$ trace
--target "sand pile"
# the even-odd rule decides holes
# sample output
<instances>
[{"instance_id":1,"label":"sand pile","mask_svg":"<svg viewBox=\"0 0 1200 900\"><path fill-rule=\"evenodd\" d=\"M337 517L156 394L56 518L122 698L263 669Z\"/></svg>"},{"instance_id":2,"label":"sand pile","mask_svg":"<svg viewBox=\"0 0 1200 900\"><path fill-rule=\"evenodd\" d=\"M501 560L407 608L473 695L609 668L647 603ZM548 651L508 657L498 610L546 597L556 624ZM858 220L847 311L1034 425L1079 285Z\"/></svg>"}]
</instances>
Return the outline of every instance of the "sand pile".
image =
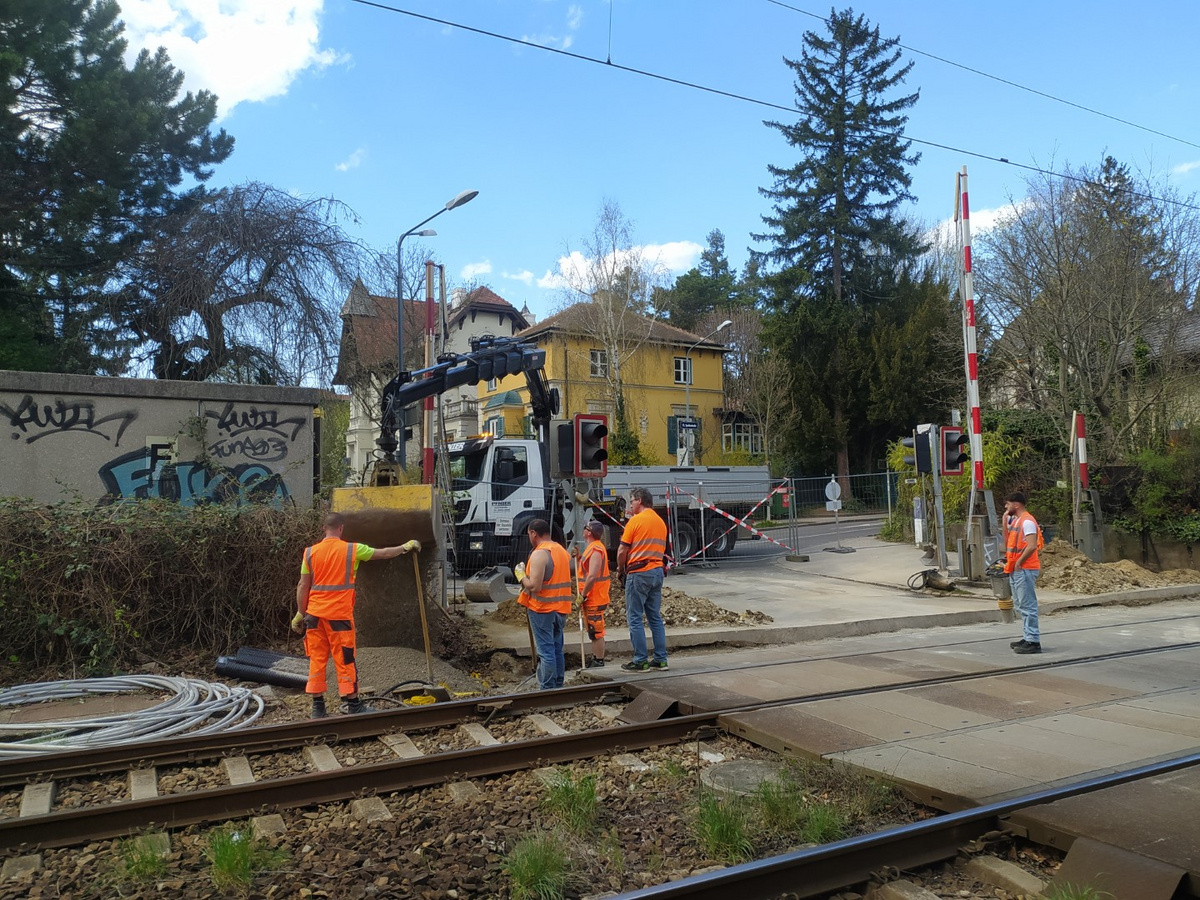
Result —
<instances>
[{"instance_id":1,"label":"sand pile","mask_svg":"<svg viewBox=\"0 0 1200 900\"><path fill-rule=\"evenodd\" d=\"M1129 560L1123 560L1111 563L1096 563L1064 541L1056 539L1045 546L1039 555L1042 568L1036 587L1081 594L1097 594L1137 588L1160 587L1183 584L1200 584L1200 571L1189 569L1178 569L1155 573Z\"/></svg>"}]
</instances>

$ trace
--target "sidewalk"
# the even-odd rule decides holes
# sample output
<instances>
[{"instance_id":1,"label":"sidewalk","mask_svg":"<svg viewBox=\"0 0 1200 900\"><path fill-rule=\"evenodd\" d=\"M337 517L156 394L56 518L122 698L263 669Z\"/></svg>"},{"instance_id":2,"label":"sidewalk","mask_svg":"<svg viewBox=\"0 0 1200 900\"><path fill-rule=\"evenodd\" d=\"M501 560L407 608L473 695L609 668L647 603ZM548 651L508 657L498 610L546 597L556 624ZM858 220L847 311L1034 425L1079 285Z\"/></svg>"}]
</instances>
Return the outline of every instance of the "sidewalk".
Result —
<instances>
[{"instance_id":1,"label":"sidewalk","mask_svg":"<svg viewBox=\"0 0 1200 900\"><path fill-rule=\"evenodd\" d=\"M957 589L946 593L908 590L909 577L933 567L913 545L888 543L872 537L842 539L842 546L855 548L853 553L814 552L807 562L789 562L781 557L763 561L729 559L712 568L693 567L667 577L665 586L740 614L748 610L765 613L774 620L766 625L673 627L667 629L669 649L720 644L737 646L790 643L891 632L903 629L941 627L1002 621L990 583L977 584L956 579ZM1200 595L1200 584L1092 595L1038 590L1039 606L1043 615L1070 608L1129 602L1150 602ZM495 609L495 604L468 603L468 614L479 616L492 645L528 657L530 640L525 626L496 623L483 613ZM606 642L608 654L619 658L631 652L626 628L610 629ZM567 622L566 652L578 647L578 623Z\"/></svg>"}]
</instances>

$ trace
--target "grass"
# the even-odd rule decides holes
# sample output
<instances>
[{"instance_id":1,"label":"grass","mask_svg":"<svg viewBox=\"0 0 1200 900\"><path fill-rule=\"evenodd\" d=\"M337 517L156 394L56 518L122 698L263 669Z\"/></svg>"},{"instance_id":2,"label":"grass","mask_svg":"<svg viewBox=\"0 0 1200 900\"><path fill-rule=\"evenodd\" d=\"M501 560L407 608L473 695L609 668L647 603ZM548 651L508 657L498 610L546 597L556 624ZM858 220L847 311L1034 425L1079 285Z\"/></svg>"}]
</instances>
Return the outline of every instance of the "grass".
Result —
<instances>
[{"instance_id":1,"label":"grass","mask_svg":"<svg viewBox=\"0 0 1200 900\"><path fill-rule=\"evenodd\" d=\"M751 798L759 827L770 836L814 844L827 843L845 837L849 830L850 812L838 806L822 801L814 801L794 779L786 775L781 781L765 781L760 784ZM863 802L855 797L855 805Z\"/></svg>"},{"instance_id":2,"label":"grass","mask_svg":"<svg viewBox=\"0 0 1200 900\"><path fill-rule=\"evenodd\" d=\"M597 845L597 850L600 857L605 860L608 868L613 872L622 876L626 870L623 846L620 831L616 828L609 828L604 834Z\"/></svg>"},{"instance_id":3,"label":"grass","mask_svg":"<svg viewBox=\"0 0 1200 900\"><path fill-rule=\"evenodd\" d=\"M711 793L705 793L701 797L693 827L700 843L709 858L730 863L738 863L751 858L754 852L754 842L751 836L752 822L748 805L740 799L722 799Z\"/></svg>"},{"instance_id":4,"label":"grass","mask_svg":"<svg viewBox=\"0 0 1200 900\"><path fill-rule=\"evenodd\" d=\"M543 807L562 823L567 830L578 835L585 835L595 830L599 807L596 792L596 775L583 776L576 780L568 770L559 770L548 785L546 795L542 802Z\"/></svg>"},{"instance_id":5,"label":"grass","mask_svg":"<svg viewBox=\"0 0 1200 900\"><path fill-rule=\"evenodd\" d=\"M513 900L558 900L562 898L571 876L571 865L567 850L560 839L554 835L545 833L524 838L516 844L504 861L504 868L510 879L510 893Z\"/></svg>"},{"instance_id":6,"label":"grass","mask_svg":"<svg viewBox=\"0 0 1200 900\"><path fill-rule=\"evenodd\" d=\"M166 858L154 844L150 835L139 835L119 842L117 848L119 867L117 875L120 880L138 883L149 883L160 879L167 873L168 865Z\"/></svg>"},{"instance_id":7,"label":"grass","mask_svg":"<svg viewBox=\"0 0 1200 900\"><path fill-rule=\"evenodd\" d=\"M217 888L244 888L250 885L257 874L277 868L288 858L285 850L270 847L247 832L232 825L225 825L210 832L204 853L212 868L212 879Z\"/></svg>"},{"instance_id":8,"label":"grass","mask_svg":"<svg viewBox=\"0 0 1200 900\"><path fill-rule=\"evenodd\" d=\"M1087 886L1082 886L1067 883L1060 885L1051 885L1040 895L1046 900L1112 900L1112 894Z\"/></svg>"}]
</instances>

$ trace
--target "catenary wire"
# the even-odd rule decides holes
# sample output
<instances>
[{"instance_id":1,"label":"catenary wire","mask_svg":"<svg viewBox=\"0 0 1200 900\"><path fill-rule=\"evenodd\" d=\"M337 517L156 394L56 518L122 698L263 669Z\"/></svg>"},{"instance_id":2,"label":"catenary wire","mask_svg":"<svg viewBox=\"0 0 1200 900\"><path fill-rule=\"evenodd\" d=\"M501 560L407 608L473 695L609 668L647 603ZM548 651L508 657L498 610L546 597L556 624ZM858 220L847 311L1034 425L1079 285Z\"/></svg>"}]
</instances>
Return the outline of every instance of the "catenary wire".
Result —
<instances>
[{"instance_id":1,"label":"catenary wire","mask_svg":"<svg viewBox=\"0 0 1200 900\"><path fill-rule=\"evenodd\" d=\"M0 689L0 708L107 694L127 694L147 691L169 693L170 697L143 710L102 716L0 725L0 736L22 735L20 739L0 742L0 759L28 756L42 753L118 746L162 739L186 732L190 735L210 734L247 728L263 714L264 699L251 689L181 677L140 675L105 678L76 679L21 685Z\"/></svg>"},{"instance_id":2,"label":"catenary wire","mask_svg":"<svg viewBox=\"0 0 1200 900\"><path fill-rule=\"evenodd\" d=\"M1031 87L983 71L941 56L906 45L897 41L896 46L910 52L963 70L997 82L1077 109L1098 116L1195 148L1200 149L1200 144L1163 132ZM817 19L828 24L828 19L816 13L785 3L780 0L765 0L770 4Z\"/></svg>"},{"instance_id":3,"label":"catenary wire","mask_svg":"<svg viewBox=\"0 0 1200 900\"><path fill-rule=\"evenodd\" d=\"M537 50L550 53L703 92L771 109L796 114L796 108L621 64L557 48L550 47L527 40L369 0L351 0L356 4L429 22ZM906 141L924 146L948 151L972 158L996 163L1027 171L1094 187L1106 187L1095 181L1068 173L1054 171L1030 164L1015 162L1005 157L987 154L905 134L900 137ZM1131 188L1123 188L1130 196L1200 212L1200 205L1138 191Z\"/></svg>"}]
</instances>

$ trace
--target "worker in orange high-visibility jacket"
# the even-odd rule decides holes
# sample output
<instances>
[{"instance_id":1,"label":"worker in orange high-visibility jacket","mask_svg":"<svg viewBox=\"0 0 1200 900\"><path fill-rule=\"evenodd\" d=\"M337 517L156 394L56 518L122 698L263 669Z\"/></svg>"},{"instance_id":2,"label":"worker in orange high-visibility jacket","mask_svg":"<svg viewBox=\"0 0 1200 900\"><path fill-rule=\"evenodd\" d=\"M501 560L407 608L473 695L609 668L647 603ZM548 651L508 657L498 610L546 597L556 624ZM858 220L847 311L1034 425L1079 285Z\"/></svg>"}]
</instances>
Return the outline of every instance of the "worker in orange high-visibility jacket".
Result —
<instances>
[{"instance_id":1,"label":"worker in orange high-visibility jacket","mask_svg":"<svg viewBox=\"0 0 1200 900\"><path fill-rule=\"evenodd\" d=\"M1005 497L1004 531L1006 539L1006 560L1004 571L1009 575L1013 606L1022 619L1023 639L1010 643L1011 648L1018 654L1034 654L1042 651L1039 626L1039 613L1035 585L1040 569L1039 551L1041 542L1040 527L1032 515L1026 510L1024 493L1014 492Z\"/></svg>"},{"instance_id":2,"label":"worker in orange high-visibility jacket","mask_svg":"<svg viewBox=\"0 0 1200 900\"><path fill-rule=\"evenodd\" d=\"M346 542L342 538L345 522L344 515L331 512L324 517L324 539L305 550L296 592L297 612L291 623L293 630L304 634L310 672L305 691L313 696L312 716L318 719L327 715L324 696L328 663L332 655L337 675L338 691L349 713L374 712L373 708L362 702L358 695L358 678L355 660L356 640L354 621L355 585L359 562L391 559L420 548L419 541L409 541L402 545L376 549L361 543Z\"/></svg>"},{"instance_id":3,"label":"worker in orange high-visibility jacket","mask_svg":"<svg viewBox=\"0 0 1200 900\"><path fill-rule=\"evenodd\" d=\"M538 657L537 676L539 688L544 690L562 687L565 679L564 638L565 622L572 609L573 587L570 555L562 545L552 540L550 526L545 520L537 519L530 524L527 534L533 548L525 565L518 565L516 572L521 588L517 603L525 606Z\"/></svg>"},{"instance_id":4,"label":"worker in orange high-visibility jacket","mask_svg":"<svg viewBox=\"0 0 1200 900\"><path fill-rule=\"evenodd\" d=\"M632 491L629 509L631 513L621 538L618 550L618 577L623 579L627 618L634 659L620 667L625 671L638 672L652 670L668 669L665 624L661 615L662 592L667 536L666 524L653 507L653 494L647 489L637 488ZM653 642L653 658L649 660L643 622L649 625Z\"/></svg>"},{"instance_id":5,"label":"worker in orange high-visibility jacket","mask_svg":"<svg viewBox=\"0 0 1200 900\"><path fill-rule=\"evenodd\" d=\"M592 644L592 657L586 664L586 668L598 668L605 666L605 641L606 633L604 616L610 601L610 573L607 549L602 540L604 525L593 518L584 527L589 541L580 559L580 570L583 613L589 638Z\"/></svg>"}]
</instances>

